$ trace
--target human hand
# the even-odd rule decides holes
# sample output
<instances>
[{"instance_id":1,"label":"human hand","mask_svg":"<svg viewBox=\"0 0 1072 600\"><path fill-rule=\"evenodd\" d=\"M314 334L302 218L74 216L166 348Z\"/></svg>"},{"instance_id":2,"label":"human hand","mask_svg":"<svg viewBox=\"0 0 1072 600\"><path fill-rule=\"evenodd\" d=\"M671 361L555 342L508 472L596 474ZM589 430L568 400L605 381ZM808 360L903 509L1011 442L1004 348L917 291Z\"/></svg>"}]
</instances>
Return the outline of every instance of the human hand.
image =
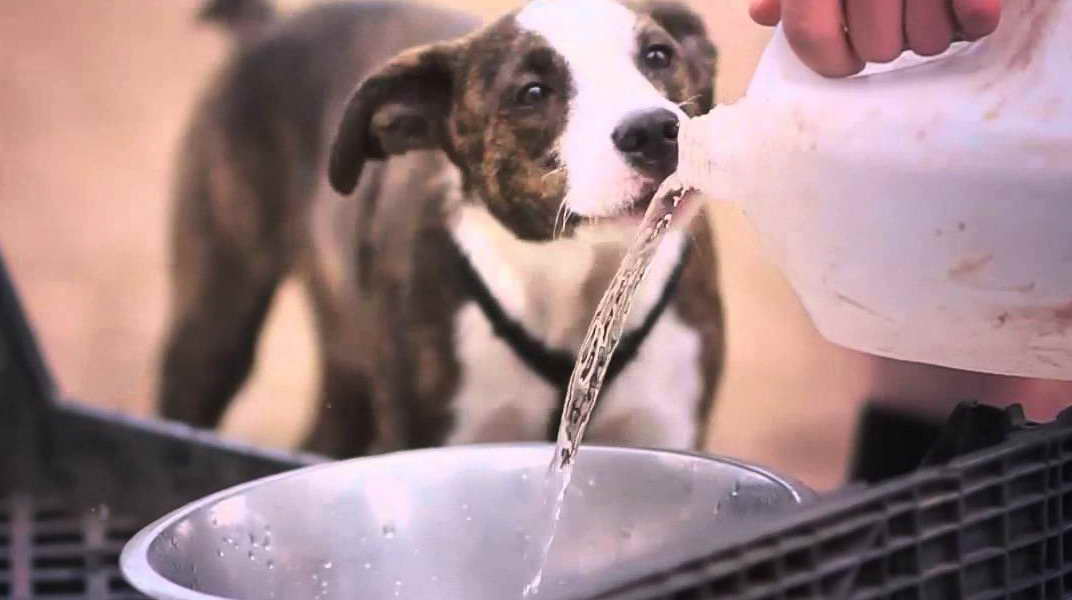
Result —
<instances>
[{"instance_id":1,"label":"human hand","mask_svg":"<svg viewBox=\"0 0 1072 600\"><path fill-rule=\"evenodd\" d=\"M781 21L788 42L804 63L820 74L829 77L843 77L857 73L869 62L890 62L908 48L923 56L941 54L956 40L976 40L993 32L1000 18L1001 0L751 0L750 15L760 25L773 26Z\"/></svg>"}]
</instances>

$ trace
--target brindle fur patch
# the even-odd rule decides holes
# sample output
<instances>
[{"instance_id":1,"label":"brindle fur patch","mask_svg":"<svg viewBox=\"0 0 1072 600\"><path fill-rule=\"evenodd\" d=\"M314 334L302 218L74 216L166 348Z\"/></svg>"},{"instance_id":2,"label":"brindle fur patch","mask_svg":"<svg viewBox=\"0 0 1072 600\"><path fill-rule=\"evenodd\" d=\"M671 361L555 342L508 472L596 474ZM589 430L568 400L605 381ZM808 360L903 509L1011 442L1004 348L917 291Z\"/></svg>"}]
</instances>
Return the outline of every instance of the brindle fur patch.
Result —
<instances>
[{"instance_id":1,"label":"brindle fur patch","mask_svg":"<svg viewBox=\"0 0 1072 600\"><path fill-rule=\"evenodd\" d=\"M205 95L189 129L178 172L173 227L172 315L164 350L159 398L162 415L206 427L215 426L251 368L258 335L279 282L292 275L304 282L314 309L321 360L319 411L305 447L327 455L342 456L442 444L457 418L450 410L461 367L455 356L454 317L470 296L456 275L461 257L447 227L452 206L460 202L481 202L520 239L545 240L552 238L567 181L554 146L566 123L573 86L562 58L537 35L518 31L511 14L478 31L474 19L448 11L400 3L341 3L313 7L285 21L266 22L258 12L257 35L242 35L235 54ZM695 112L710 106L715 55L696 15L669 2L641 5L643 35L670 35L687 61L655 83L675 103L699 97ZM722 317L705 222L700 224L674 307L704 337L704 374L713 393L722 361ZM345 197L332 192L325 176L331 146L356 82L378 78L384 87L366 102L349 145L354 193ZM555 97L538 111L526 111L513 104L518 88L535 79L554 89ZM437 74L435 94L422 87L421 72ZM450 160L462 181L452 183ZM588 289L593 306L602 290ZM504 427L514 417L501 414Z\"/></svg>"},{"instance_id":2,"label":"brindle fur patch","mask_svg":"<svg viewBox=\"0 0 1072 600\"><path fill-rule=\"evenodd\" d=\"M513 12L459 42L433 45L404 53L368 79L352 98L336 147L332 169L359 173L364 159L384 157L384 142L368 132L370 119L388 103L409 105L412 112L440 115L443 120L428 125L430 130L447 132L439 145L462 172L469 198L477 198L510 230L524 240L551 240L559 231L569 235L579 220L558 223L568 179L555 147L569 119L569 100L576 91L565 60L538 34L518 29ZM669 1L632 5L639 14L636 65L662 94L693 116L712 107L715 52L700 19L686 7ZM643 65L642 50L653 42L672 46L680 57L670 69L654 70ZM516 93L533 81L549 86L552 97L538 107L517 106ZM355 177L344 177L336 187L345 192L352 186ZM450 107L440 106L443 89L451 89ZM403 140L395 144L403 150L414 145Z\"/></svg>"}]
</instances>

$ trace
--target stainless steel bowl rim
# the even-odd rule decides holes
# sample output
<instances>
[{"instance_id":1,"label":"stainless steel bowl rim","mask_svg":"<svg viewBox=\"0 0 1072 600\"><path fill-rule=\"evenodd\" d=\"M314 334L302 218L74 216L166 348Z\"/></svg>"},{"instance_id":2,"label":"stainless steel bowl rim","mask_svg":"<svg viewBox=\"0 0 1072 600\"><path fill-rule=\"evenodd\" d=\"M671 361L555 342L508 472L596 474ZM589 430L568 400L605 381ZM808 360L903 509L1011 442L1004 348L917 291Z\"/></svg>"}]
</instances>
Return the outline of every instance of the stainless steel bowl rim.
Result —
<instances>
[{"instance_id":1,"label":"stainless steel bowl rim","mask_svg":"<svg viewBox=\"0 0 1072 600\"><path fill-rule=\"evenodd\" d=\"M336 468L341 464L360 462L366 463L404 454L411 455L451 452L468 452L480 449L493 449L546 447L551 455L551 443L519 443L479 444L400 451L365 457L360 457L304 467L254 480L225 489L187 504L167 514L141 529L124 547L120 557L121 573L138 591L156 600L235 600L230 598L201 593L179 585L159 574L149 563L149 549L152 542L178 519L250 489L288 478L303 476L322 469ZM580 451L597 450L614 454L642 453L685 456L724 463L749 471L766 478L784 488L798 504L805 504L817 496L809 487L794 478L783 475L765 467L718 455L686 451L649 448L587 445Z\"/></svg>"}]
</instances>

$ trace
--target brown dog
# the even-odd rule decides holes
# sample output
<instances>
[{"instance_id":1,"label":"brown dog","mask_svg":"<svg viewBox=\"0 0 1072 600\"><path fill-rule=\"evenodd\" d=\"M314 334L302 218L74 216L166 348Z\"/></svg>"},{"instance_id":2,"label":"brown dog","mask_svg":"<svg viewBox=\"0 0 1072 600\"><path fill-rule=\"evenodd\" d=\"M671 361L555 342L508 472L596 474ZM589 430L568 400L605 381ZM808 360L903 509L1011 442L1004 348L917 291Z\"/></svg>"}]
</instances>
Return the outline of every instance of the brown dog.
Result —
<instances>
[{"instance_id":1,"label":"brown dog","mask_svg":"<svg viewBox=\"0 0 1072 600\"><path fill-rule=\"evenodd\" d=\"M160 402L164 416L214 427L252 364L257 337L275 290L288 274L302 279L315 309L322 360L320 410L306 448L337 457L442 444L546 439L555 429L571 361L597 302L636 230L637 220L660 181L677 167L677 121L711 108L715 53L698 16L675 2L624 4L609 0L536 0L481 29L465 15L424 6L383 2L328 4L283 20L257 0L215 0L204 15L228 23L241 39L234 56L201 103L187 137L179 173L174 231L174 315L166 345ZM688 231L672 232L662 246L639 293L588 437L595 442L693 448L701 439L723 358L722 319L710 235L702 218Z\"/></svg>"}]
</instances>

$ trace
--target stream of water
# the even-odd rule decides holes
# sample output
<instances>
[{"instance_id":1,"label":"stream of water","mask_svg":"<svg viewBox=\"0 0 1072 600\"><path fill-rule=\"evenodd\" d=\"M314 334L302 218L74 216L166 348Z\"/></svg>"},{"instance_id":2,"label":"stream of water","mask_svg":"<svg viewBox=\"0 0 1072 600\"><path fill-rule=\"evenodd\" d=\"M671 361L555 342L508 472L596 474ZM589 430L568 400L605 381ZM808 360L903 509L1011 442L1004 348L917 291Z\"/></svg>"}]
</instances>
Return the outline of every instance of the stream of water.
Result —
<instances>
[{"instance_id":1,"label":"stream of water","mask_svg":"<svg viewBox=\"0 0 1072 600\"><path fill-rule=\"evenodd\" d=\"M598 305L579 352L568 386L554 454L548 471L548 495L545 499L546 516L535 539L541 544L534 574L523 590L523 598L538 595L546 560L551 548L572 474L573 465L586 428L596 405L605 375L622 334L634 297L663 238L670 228L677 208L691 191L668 181L656 193L644 216L636 236Z\"/></svg>"}]
</instances>

